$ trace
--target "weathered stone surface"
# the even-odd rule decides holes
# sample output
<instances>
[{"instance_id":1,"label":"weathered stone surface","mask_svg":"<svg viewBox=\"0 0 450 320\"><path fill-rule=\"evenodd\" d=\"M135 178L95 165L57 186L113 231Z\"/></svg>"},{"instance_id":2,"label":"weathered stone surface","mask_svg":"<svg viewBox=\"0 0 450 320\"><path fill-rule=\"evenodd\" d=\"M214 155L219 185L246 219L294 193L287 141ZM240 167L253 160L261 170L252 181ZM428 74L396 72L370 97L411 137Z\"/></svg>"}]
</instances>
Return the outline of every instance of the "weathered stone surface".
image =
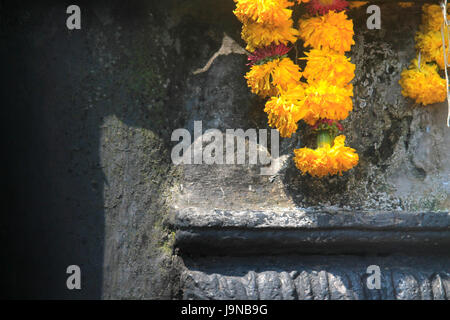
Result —
<instances>
[{"instance_id":1,"label":"weathered stone surface","mask_svg":"<svg viewBox=\"0 0 450 320\"><path fill-rule=\"evenodd\" d=\"M240 258L217 258L213 261L203 258L195 258L195 268L185 271L182 276L183 298L188 299L224 299L220 283L226 281L236 288L247 286L249 276L258 279L252 286L252 295L247 295L244 290L234 290L233 294L227 295L225 299L259 299L340 300L350 300L367 299L371 300L390 299L406 300L421 299L450 299L449 287L450 283L450 276L448 272L450 265L450 258L436 257L410 257L398 255L393 255L389 257L369 256L364 257L352 256L331 256L326 258L322 256L286 256L276 259L264 257ZM381 274L381 289L367 289L367 267L374 264L380 266ZM186 266L192 267L190 260L186 259ZM229 286L227 292L232 292Z\"/></svg>"},{"instance_id":2,"label":"weathered stone surface","mask_svg":"<svg viewBox=\"0 0 450 320\"><path fill-rule=\"evenodd\" d=\"M401 9L395 4L382 4L382 30L368 30L366 26L367 15L364 8L348 11L355 24L355 43L349 55L356 66L356 75L354 81L354 109L344 123L347 144L358 150L360 161L357 167L341 176L319 179L300 174L292 162L293 149L303 146L314 147L314 140L306 125L300 125L297 133L292 138L280 140L279 170L272 176L260 176L260 169L264 165L180 165L183 171L182 179L172 190L175 199L174 206L177 210L192 207L208 210L252 210L306 207L322 208L331 206L354 210L370 210L445 211L449 210L450 172L445 160L450 152L450 135L445 123L447 108L445 103L424 107L414 105L412 101L403 97L398 82L401 72L415 55L414 36L420 24L420 5ZM243 77L247 69L244 55L232 54L218 57L207 71L189 77L186 89L183 93L184 108L187 112L185 126L193 134L194 120L202 120L203 132L214 127L224 133L226 129L268 129L266 115L262 112L264 101L250 94ZM300 54L305 50L300 42L296 45ZM408 16L408 19L398 19L399 15ZM239 37L234 37L236 42L243 44Z\"/></svg>"},{"instance_id":3,"label":"weathered stone surface","mask_svg":"<svg viewBox=\"0 0 450 320\"><path fill-rule=\"evenodd\" d=\"M367 258L351 255L341 258L324 254L335 249L351 249L355 234L344 229L365 228L358 236L366 244L380 239L377 230L383 230L386 247L402 251L402 245L420 247L427 238L440 240L438 250L445 250L449 203L449 132L444 123L446 106L442 104L421 108L401 96L398 82L401 71L415 55L413 38L420 21L419 6L400 10L396 4L382 4L382 30L366 30L364 9L349 11L355 22L355 46L350 54L356 66L354 109L345 123L348 144L358 150L361 161L356 168L340 177L317 179L300 175L292 161L292 149L312 144L311 136L303 124L292 139L282 139L278 173L272 176L260 176L260 165L198 165L173 167L170 158L172 130L184 127L192 133L194 120L203 120L203 129L269 129L263 109L264 102L250 93L243 76L248 70L240 36L240 24L232 14L232 0L144 1L116 1L82 5L82 30L68 32L64 26L65 6L61 4L1 3L1 58L4 62L5 122L11 126L3 135L12 151L7 160L5 183L20 196L9 197L20 205L20 213L1 225L9 229L0 235L3 243L21 237L2 253L9 264L1 266L9 296L23 298L123 298L318 299L387 299L396 298L447 299L449 295L448 259L443 256ZM179 242L180 247L198 239L198 252L209 238L254 253L268 244L278 243L280 248L302 242L305 248L317 241L322 256L272 257L249 258L253 264L232 255L238 252L228 250L229 257L190 261L186 256L186 267L172 251L174 233L164 224L169 212L178 212L176 226L187 236ZM383 264L383 288L379 291L369 291L362 280L365 268L372 263ZM86 282L81 292L67 291L65 268L71 264L80 264ZM221 47L225 34L233 41L231 54L217 56L208 69L204 67ZM380 251L363 245L358 248L359 252ZM293 229L299 227L314 232L300 234ZM263 233L234 229L262 229ZM199 237L197 230L211 227ZM376 220L367 210L377 210ZM299 41L298 52L304 51Z\"/></svg>"},{"instance_id":4,"label":"weathered stone surface","mask_svg":"<svg viewBox=\"0 0 450 320\"><path fill-rule=\"evenodd\" d=\"M292 160L292 150L301 146L314 146L314 141L306 126L300 124L298 133L289 139L280 139L279 169L273 176L260 176L261 165L181 165L183 173L180 184L172 188L174 199L172 223L177 228L176 245L185 258L186 268L182 275L183 298L223 298L212 285L206 285L209 277L233 279L233 283L244 283L250 287L251 296L235 295L232 299L445 299L449 267L449 170L444 161L450 153L448 129L445 125L447 106L443 103L424 108L403 97L398 82L401 72L415 55L414 36L420 23L420 5L401 10L396 4L382 4L382 30L366 30L366 10L359 9L348 12L355 22L355 42L350 55L356 66L354 85L354 110L344 122L347 144L358 150L360 161L357 167L342 176L320 179L300 175ZM217 128L223 132L228 128L267 129L266 116L260 112L265 102L242 90L245 69L239 54L218 57L209 70L192 78L184 101L190 101L185 126L193 134L194 120L202 120L203 130ZM366 267L372 264L380 265L382 272L382 289L370 291L366 285ZM290 252L313 253L319 255L287 257ZM222 258L200 258L203 254L227 256ZM211 102L210 97L213 92L224 98ZM337 258L328 253L353 254ZM419 252L426 255L435 252L436 256L418 257ZM302 43L297 43L298 52L303 52ZM262 257L238 258L257 254ZM274 258L267 254L285 254ZM399 19L400 14L409 19ZM400 256L406 252L412 256Z\"/></svg>"},{"instance_id":5,"label":"weathered stone surface","mask_svg":"<svg viewBox=\"0 0 450 320\"><path fill-rule=\"evenodd\" d=\"M178 175L171 165L169 144L171 131L180 125L181 113L176 94L188 67L193 63L188 46L183 33L193 35L187 41L196 39L194 27L186 30L177 23L171 28L167 9L173 6L167 2L163 8L155 1L139 1L129 4L119 1L107 1L81 4L82 30L68 31L65 24L67 4L57 2L1 2L0 19L2 74L2 109L7 111L4 118L6 143L11 149L5 169L8 174L3 182L11 188L10 199L19 209L1 217L12 221L2 222L1 239L12 247L2 252L1 265L1 296L20 298L98 299L103 298L168 299L177 297L180 262L172 253L173 234L163 224L167 209L168 196L166 192ZM82 290L68 290L66 286L66 267L74 264L80 266L82 274Z\"/></svg>"}]
</instances>

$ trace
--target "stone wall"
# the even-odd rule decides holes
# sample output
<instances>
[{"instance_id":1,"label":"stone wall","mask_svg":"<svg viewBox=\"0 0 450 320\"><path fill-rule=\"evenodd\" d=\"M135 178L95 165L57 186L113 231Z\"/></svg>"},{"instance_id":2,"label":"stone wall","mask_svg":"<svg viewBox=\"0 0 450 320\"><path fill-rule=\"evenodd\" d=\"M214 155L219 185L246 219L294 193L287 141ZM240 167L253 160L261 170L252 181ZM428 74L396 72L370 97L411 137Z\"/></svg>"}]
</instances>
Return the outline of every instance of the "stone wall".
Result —
<instances>
[{"instance_id":1,"label":"stone wall","mask_svg":"<svg viewBox=\"0 0 450 320\"><path fill-rule=\"evenodd\" d=\"M309 209L372 210L423 212L432 218L432 212L449 210L449 169L446 164L450 136L445 125L445 103L422 108L402 97L398 83L400 72L415 55L413 37L420 20L419 6L401 10L394 4L382 4L382 30L366 30L364 9L350 11L355 23L355 44L350 55L356 67L354 110L344 122L349 145L357 149L361 160L356 168L342 176L319 180L300 175L292 161L292 149L313 142L304 125L292 139L281 139L280 168L274 176L260 176L258 165L212 166L173 166L170 157L172 131L178 127L193 131L193 120L203 120L203 129L251 128L268 129L262 101L250 93L243 76L248 69L240 37L240 24L232 14L233 0L143 1L108 1L79 3L82 10L82 30L68 31L65 26L66 7L58 1L42 4L31 2L1 3L1 53L3 80L4 135L9 153L5 160L5 182L8 187L6 209L14 214L3 215L1 239L9 245L2 253L3 296L23 298L115 298L124 299L219 298L217 285L203 292L198 290L198 284L229 283L230 292L252 277L258 278L258 298L303 297L297 284L269 294L265 287L299 281L301 275L315 283L322 275L329 280L334 273L329 267L330 257L307 258L301 255L293 258L282 256L270 266L264 265L265 256L255 257L253 266L237 257L232 250L221 260L230 264L221 269L205 260L195 258L195 252L177 251L183 246L172 218L183 209L194 209L209 214L215 210L271 210L277 215L283 210ZM412 272L411 293L380 292L375 297L448 297L448 258L444 256L425 263L426 258L416 257L420 268ZM79 264L83 273L83 290L74 292L66 289L66 266ZM340 270L350 277L360 276L366 261L354 253L344 259L355 259L354 269L337 257ZM339 286L331 283L323 292L313 286L308 297L335 297ZM380 258L379 262L407 273L402 267L411 257L396 260L396 252L392 257ZM371 295L355 289L352 298L367 298ZM403 277L390 270L388 276L401 284ZM218 55L208 68L204 68L216 52L229 54ZM439 227L448 229L448 214ZM245 297L226 293L228 298Z\"/></svg>"}]
</instances>

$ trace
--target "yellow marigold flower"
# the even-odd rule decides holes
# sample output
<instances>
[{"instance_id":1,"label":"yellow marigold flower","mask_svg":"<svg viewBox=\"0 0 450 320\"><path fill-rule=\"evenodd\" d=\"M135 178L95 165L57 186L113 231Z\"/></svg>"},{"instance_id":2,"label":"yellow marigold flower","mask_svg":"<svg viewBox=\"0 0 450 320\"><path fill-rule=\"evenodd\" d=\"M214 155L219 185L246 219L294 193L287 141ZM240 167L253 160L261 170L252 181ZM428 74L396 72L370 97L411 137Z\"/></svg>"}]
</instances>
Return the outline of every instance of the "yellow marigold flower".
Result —
<instances>
[{"instance_id":1,"label":"yellow marigold flower","mask_svg":"<svg viewBox=\"0 0 450 320\"><path fill-rule=\"evenodd\" d=\"M444 69L445 65L444 61L443 50L442 36L440 31L431 31L426 33L418 32L415 39L416 41L416 47L421 53L423 58L428 62L432 61L436 62L441 69ZM447 47L446 49L447 53L447 57L450 58L448 55L449 52Z\"/></svg>"},{"instance_id":2,"label":"yellow marigold flower","mask_svg":"<svg viewBox=\"0 0 450 320\"><path fill-rule=\"evenodd\" d=\"M354 77L355 65L351 63L349 58L342 54L338 54L324 50L312 49L309 53L305 53L307 57L300 59L306 59L307 63L302 75L309 81L313 81L322 79L327 81L336 86L347 86Z\"/></svg>"},{"instance_id":3,"label":"yellow marigold flower","mask_svg":"<svg viewBox=\"0 0 450 320\"><path fill-rule=\"evenodd\" d=\"M300 102L304 96L304 90L303 86L300 82L298 85L292 85L286 90L280 90L280 95L272 97L267 101L264 111L268 114L268 124L272 127L277 128L282 137L291 137L291 135L297 131L297 123L304 115L306 111L300 108Z\"/></svg>"},{"instance_id":4,"label":"yellow marigold flower","mask_svg":"<svg viewBox=\"0 0 450 320\"><path fill-rule=\"evenodd\" d=\"M260 23L275 25L281 24L286 20L290 19L292 14L292 10L286 9L294 4L287 0L234 0L236 3L236 8L233 12L241 22L246 23L250 20Z\"/></svg>"},{"instance_id":5,"label":"yellow marigold flower","mask_svg":"<svg viewBox=\"0 0 450 320\"><path fill-rule=\"evenodd\" d=\"M396 3L402 8L407 8L412 7L414 3L412 2L400 2Z\"/></svg>"},{"instance_id":6,"label":"yellow marigold flower","mask_svg":"<svg viewBox=\"0 0 450 320\"><path fill-rule=\"evenodd\" d=\"M274 68L271 74L272 78L272 85L279 87L283 90L287 90L289 85L293 84L297 84L302 76L299 66L293 62L290 58L283 58Z\"/></svg>"},{"instance_id":7,"label":"yellow marigold flower","mask_svg":"<svg viewBox=\"0 0 450 320\"><path fill-rule=\"evenodd\" d=\"M276 45L282 44L287 45L289 42L294 43L296 42L299 33L297 29L293 28L293 21L290 19L281 22L275 26L253 22L249 22L244 24L242 29L241 36L243 40L247 43L246 49L249 51L253 51L257 48L268 46L274 43Z\"/></svg>"},{"instance_id":8,"label":"yellow marigold flower","mask_svg":"<svg viewBox=\"0 0 450 320\"><path fill-rule=\"evenodd\" d=\"M335 51L338 53L343 54L351 49L351 46L355 43L353 39L354 32L353 29L353 21L347 18L347 16L344 11L337 13L333 11L329 11L328 13L322 16L314 17L302 20L300 20L300 37L304 42L305 47L309 45L315 49L330 49Z\"/></svg>"},{"instance_id":9,"label":"yellow marigold flower","mask_svg":"<svg viewBox=\"0 0 450 320\"><path fill-rule=\"evenodd\" d=\"M424 63L421 63L420 69L419 71L417 58L415 59L409 69L402 71L399 83L403 89L402 92L403 96L412 98L418 103L425 105L441 102L445 101L447 95L445 79L441 78L438 73L437 66Z\"/></svg>"},{"instance_id":10,"label":"yellow marigold flower","mask_svg":"<svg viewBox=\"0 0 450 320\"><path fill-rule=\"evenodd\" d=\"M349 7L350 9L354 9L359 8L367 4L369 2L367 1L350 1L349 3Z\"/></svg>"},{"instance_id":11,"label":"yellow marigold flower","mask_svg":"<svg viewBox=\"0 0 450 320\"><path fill-rule=\"evenodd\" d=\"M309 82L305 90L305 97L302 102L301 108L308 111L303 118L304 121L310 125L314 125L318 119L323 118L334 120L342 120L347 118L348 114L352 109L353 106L351 97L353 96L353 87L350 85L346 87L336 86L331 84L325 80L319 80L317 81Z\"/></svg>"},{"instance_id":12,"label":"yellow marigold flower","mask_svg":"<svg viewBox=\"0 0 450 320\"><path fill-rule=\"evenodd\" d=\"M275 59L264 64L260 65L253 65L250 70L245 76L247 80L248 85L253 93L260 95L262 97L273 96L278 93L278 87L284 90L290 85L298 83L302 75L299 66L295 64L288 58L280 59Z\"/></svg>"},{"instance_id":13,"label":"yellow marigold flower","mask_svg":"<svg viewBox=\"0 0 450 320\"><path fill-rule=\"evenodd\" d=\"M294 160L297 168L304 174L308 173L312 176L321 177L328 175L333 175L337 174L342 175L342 172L350 169L357 165L359 157L353 148L347 147L345 145L345 135L340 135L334 139L334 144L332 148L329 144L324 144L323 146L316 149L302 148L294 150L295 155Z\"/></svg>"},{"instance_id":14,"label":"yellow marigold flower","mask_svg":"<svg viewBox=\"0 0 450 320\"><path fill-rule=\"evenodd\" d=\"M422 7L423 14L422 15L422 20L421 31L424 33L431 31L439 31L441 30L441 26L443 22L443 15L441 7L439 5L425 4Z\"/></svg>"},{"instance_id":15,"label":"yellow marigold flower","mask_svg":"<svg viewBox=\"0 0 450 320\"><path fill-rule=\"evenodd\" d=\"M328 156L328 152L329 147L324 147L315 149L306 148L294 149L294 161L297 168L304 174L309 173L311 176L322 177L330 174L333 175L335 170L332 169L332 164Z\"/></svg>"},{"instance_id":16,"label":"yellow marigold flower","mask_svg":"<svg viewBox=\"0 0 450 320\"><path fill-rule=\"evenodd\" d=\"M262 97L272 96L277 94L277 89L271 82L271 74L278 59L266 63L261 65L253 65L250 70L245 76L248 85L251 89L252 92Z\"/></svg>"},{"instance_id":17,"label":"yellow marigold flower","mask_svg":"<svg viewBox=\"0 0 450 320\"><path fill-rule=\"evenodd\" d=\"M339 175L342 175L342 172L349 170L355 166L356 166L359 160L359 157L355 149L345 146L345 141L346 137L343 135L335 137L333 146L330 150L328 154L334 164L334 168Z\"/></svg>"}]
</instances>

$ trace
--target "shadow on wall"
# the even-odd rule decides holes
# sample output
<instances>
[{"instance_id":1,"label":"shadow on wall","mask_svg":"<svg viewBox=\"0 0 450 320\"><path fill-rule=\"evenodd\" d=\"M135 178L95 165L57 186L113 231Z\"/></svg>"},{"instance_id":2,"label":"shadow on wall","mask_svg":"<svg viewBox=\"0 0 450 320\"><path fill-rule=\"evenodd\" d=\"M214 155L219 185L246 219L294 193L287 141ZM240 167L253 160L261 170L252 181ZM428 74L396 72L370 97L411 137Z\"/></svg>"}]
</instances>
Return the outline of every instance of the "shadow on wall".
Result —
<instances>
[{"instance_id":1,"label":"shadow on wall","mask_svg":"<svg viewBox=\"0 0 450 320\"><path fill-rule=\"evenodd\" d=\"M2 105L7 117L2 117L7 129L4 134L10 151L6 159L6 185L8 192L8 209L5 213L7 233L3 233L6 250L2 265L4 280L2 296L8 298L99 298L101 294L104 226L104 216L102 186L104 177L99 165L99 128L101 112L87 122L85 107L75 102L79 93L76 84L80 82L89 63L83 42L83 33L68 35L64 25L63 5L40 5L22 2L13 4L2 3L2 34L1 59L5 64L2 70L4 82L2 86L5 91ZM66 267L74 264L80 266L82 273L82 290L69 291L66 287Z\"/></svg>"},{"instance_id":2,"label":"shadow on wall","mask_svg":"<svg viewBox=\"0 0 450 320\"><path fill-rule=\"evenodd\" d=\"M162 260L158 245L164 244L164 232L154 228L162 218L164 203L163 190L169 181L170 159L167 150L173 128L183 126L178 93L187 72L200 66L184 61L210 53L203 47L219 47L223 29L209 35L204 34L204 23L187 14L187 26L181 21L171 21L178 26L168 31L167 36L159 32L167 21L168 10L189 10L189 6L177 6L178 2L141 1L126 5L123 1L79 4L82 9L82 30L69 32L65 27L67 3L56 2L44 5L31 2L1 2L1 53L3 81L2 86L3 135L8 150L3 167L7 200L3 214L0 235L3 244L0 271L2 275L2 298L78 298L125 297L170 298L169 278L160 275L155 260ZM66 290L66 267L75 264L82 269L82 290ZM178 45L170 41L172 31L180 41L181 50L171 50ZM108 293L103 292L105 273L108 278Z\"/></svg>"}]
</instances>

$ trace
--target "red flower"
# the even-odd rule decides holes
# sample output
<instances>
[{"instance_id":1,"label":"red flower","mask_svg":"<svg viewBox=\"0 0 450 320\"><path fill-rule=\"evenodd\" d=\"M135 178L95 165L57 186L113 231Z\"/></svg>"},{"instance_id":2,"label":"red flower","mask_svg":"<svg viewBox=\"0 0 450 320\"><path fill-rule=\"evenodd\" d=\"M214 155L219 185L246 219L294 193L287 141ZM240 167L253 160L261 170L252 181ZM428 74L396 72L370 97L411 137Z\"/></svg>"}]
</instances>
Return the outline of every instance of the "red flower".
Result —
<instances>
[{"instance_id":1,"label":"red flower","mask_svg":"<svg viewBox=\"0 0 450 320\"><path fill-rule=\"evenodd\" d=\"M323 129L327 127L332 127L333 125L334 124L339 131L343 131L344 128L343 127L341 123L336 120L328 119L319 119L314 126L311 127L312 130L316 130L320 128Z\"/></svg>"},{"instance_id":2,"label":"red flower","mask_svg":"<svg viewBox=\"0 0 450 320\"><path fill-rule=\"evenodd\" d=\"M310 14L318 14L323 15L327 13L331 10L338 12L345 10L348 6L349 4L347 1L343 0L312 0L308 3L307 7Z\"/></svg>"},{"instance_id":3,"label":"red flower","mask_svg":"<svg viewBox=\"0 0 450 320\"><path fill-rule=\"evenodd\" d=\"M273 44L267 47L256 49L253 53L248 56L248 60L251 62L247 64L251 66L261 60L272 57L277 56L282 56L288 53L288 52L292 49L283 44L282 44L277 45Z\"/></svg>"}]
</instances>

